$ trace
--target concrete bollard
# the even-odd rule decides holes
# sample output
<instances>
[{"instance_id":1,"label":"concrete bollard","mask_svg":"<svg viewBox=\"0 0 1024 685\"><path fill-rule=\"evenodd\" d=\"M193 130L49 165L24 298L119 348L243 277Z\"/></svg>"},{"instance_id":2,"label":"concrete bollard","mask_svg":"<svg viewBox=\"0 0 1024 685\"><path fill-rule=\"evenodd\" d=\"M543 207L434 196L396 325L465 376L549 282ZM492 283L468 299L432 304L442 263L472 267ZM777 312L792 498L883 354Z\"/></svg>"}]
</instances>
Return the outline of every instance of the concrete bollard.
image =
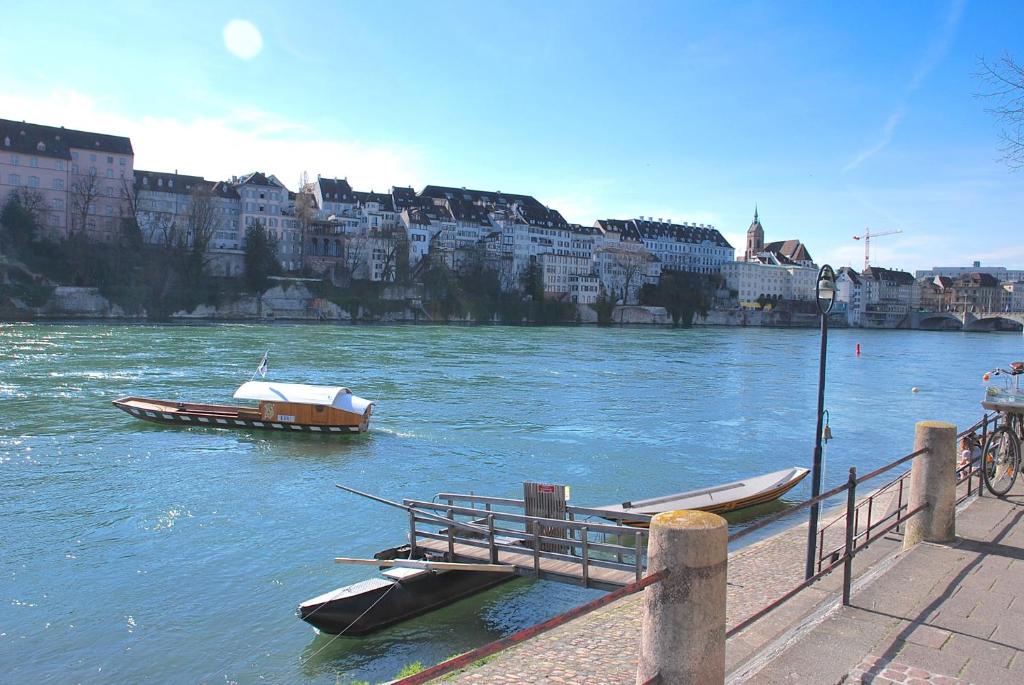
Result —
<instances>
[{"instance_id":1,"label":"concrete bollard","mask_svg":"<svg viewBox=\"0 0 1024 685\"><path fill-rule=\"evenodd\" d=\"M648 556L648 575L667 568L670 574L663 580L644 589L640 653L636 681L638 685L650 682L678 685L706 685L725 682L727 522L718 515L697 511L675 511L659 514L651 520Z\"/></svg>"},{"instance_id":2,"label":"concrete bollard","mask_svg":"<svg viewBox=\"0 0 1024 685\"><path fill-rule=\"evenodd\" d=\"M956 428L953 424L937 421L921 421L916 424L914 451L927 447L929 452L914 458L911 471L908 510L912 510L927 502L928 507L911 518L906 525L903 548L907 549L922 541L941 543L951 542L955 535Z\"/></svg>"}]
</instances>

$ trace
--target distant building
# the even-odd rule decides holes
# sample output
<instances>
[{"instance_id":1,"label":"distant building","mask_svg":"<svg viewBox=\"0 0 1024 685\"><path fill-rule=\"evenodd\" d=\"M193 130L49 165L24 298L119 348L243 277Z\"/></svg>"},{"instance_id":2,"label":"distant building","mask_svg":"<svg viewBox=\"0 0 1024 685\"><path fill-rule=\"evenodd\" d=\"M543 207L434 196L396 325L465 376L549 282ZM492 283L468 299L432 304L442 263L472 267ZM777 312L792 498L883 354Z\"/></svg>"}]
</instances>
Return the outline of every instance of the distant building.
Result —
<instances>
[{"instance_id":1,"label":"distant building","mask_svg":"<svg viewBox=\"0 0 1024 685\"><path fill-rule=\"evenodd\" d=\"M970 272L954 278L950 288L952 292L952 309L957 312L981 312L1002 311L1004 307L1004 298L1005 292L997 278L991 274L980 272Z\"/></svg>"},{"instance_id":2,"label":"distant building","mask_svg":"<svg viewBox=\"0 0 1024 685\"><path fill-rule=\"evenodd\" d=\"M916 278L941 276L955 278L972 273L986 273L996 278L1001 282L1016 282L1024 280L1024 270L1012 270L999 266L982 266L980 261L975 261L972 266L950 267L934 267L929 270L920 270L915 273Z\"/></svg>"},{"instance_id":3,"label":"distant building","mask_svg":"<svg viewBox=\"0 0 1024 685\"><path fill-rule=\"evenodd\" d=\"M111 241L118 236L121 219L127 214L126 201L132 189L134 154L130 138L0 119L0 203L5 203L13 192L21 195L38 215L45 235L61 240L77 230L96 240Z\"/></svg>"},{"instance_id":4,"label":"distant building","mask_svg":"<svg viewBox=\"0 0 1024 685\"><path fill-rule=\"evenodd\" d=\"M1009 312L1024 312L1024 281L1005 283L1002 285L1004 292L1003 300L1004 304L1003 310Z\"/></svg>"},{"instance_id":5,"label":"distant building","mask_svg":"<svg viewBox=\"0 0 1024 685\"><path fill-rule=\"evenodd\" d=\"M746 306L758 305L768 301L790 300L795 301L812 301L815 297L817 277L817 269L806 247L798 240L777 241L765 244L763 228L755 208L754 219L747 231L746 248L743 261L734 261L720 265L721 272L729 289L735 291L740 304Z\"/></svg>"},{"instance_id":6,"label":"distant building","mask_svg":"<svg viewBox=\"0 0 1024 685\"><path fill-rule=\"evenodd\" d=\"M896 327L902 324L910 311L920 309L921 295L920 287L912 275L906 272L870 266L860 273L862 310L861 315L861 325L873 327Z\"/></svg>"}]
</instances>

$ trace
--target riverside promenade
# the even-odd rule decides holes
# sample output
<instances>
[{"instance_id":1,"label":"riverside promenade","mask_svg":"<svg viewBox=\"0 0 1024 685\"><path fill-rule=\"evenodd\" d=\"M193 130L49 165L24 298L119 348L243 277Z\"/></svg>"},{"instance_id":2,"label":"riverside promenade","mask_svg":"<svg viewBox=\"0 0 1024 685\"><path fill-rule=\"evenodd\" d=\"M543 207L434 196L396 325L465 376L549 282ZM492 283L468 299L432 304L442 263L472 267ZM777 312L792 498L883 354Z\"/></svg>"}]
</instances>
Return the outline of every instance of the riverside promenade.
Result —
<instances>
[{"instance_id":1,"label":"riverside promenade","mask_svg":"<svg viewBox=\"0 0 1024 685\"><path fill-rule=\"evenodd\" d=\"M838 569L727 641L727 683L1024 683L1024 523L1024 488L1018 484L1006 500L987 496L966 501L957 515L957 539L952 545L921 544L901 553L901 536L895 533L877 541L855 558L852 606L840 607L841 573ZM631 684L635 682L643 596L637 593L505 651L480 664L434 682L493 683ZM729 555L727 625L732 627L802 581L806 536L806 523L736 551Z\"/></svg>"}]
</instances>

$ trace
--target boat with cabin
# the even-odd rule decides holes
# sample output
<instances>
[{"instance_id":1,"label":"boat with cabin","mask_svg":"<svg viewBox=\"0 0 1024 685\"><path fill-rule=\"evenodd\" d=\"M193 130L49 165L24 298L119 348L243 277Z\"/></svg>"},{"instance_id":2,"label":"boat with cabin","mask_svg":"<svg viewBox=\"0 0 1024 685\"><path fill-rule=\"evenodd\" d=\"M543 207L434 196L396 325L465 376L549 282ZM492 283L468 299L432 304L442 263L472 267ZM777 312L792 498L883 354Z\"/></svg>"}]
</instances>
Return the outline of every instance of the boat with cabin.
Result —
<instances>
[{"instance_id":1,"label":"boat with cabin","mask_svg":"<svg viewBox=\"0 0 1024 685\"><path fill-rule=\"evenodd\" d=\"M716 513L725 513L768 502L777 499L800 483L809 472L808 468L792 467L783 470L715 486L646 499L630 501L593 508L604 518L619 521L632 526L647 527L650 522L629 518L638 514L650 516L669 511L684 510L698 510Z\"/></svg>"},{"instance_id":2,"label":"boat with cabin","mask_svg":"<svg viewBox=\"0 0 1024 685\"><path fill-rule=\"evenodd\" d=\"M349 388L338 386L325 386L257 381L250 381L241 385L233 395L234 399L257 401L257 406L227 405L185 402L129 396L114 400L113 405L139 419L163 424L231 429L258 429L288 432L306 432L330 434L350 434L367 432L374 402L354 395Z\"/></svg>"}]
</instances>

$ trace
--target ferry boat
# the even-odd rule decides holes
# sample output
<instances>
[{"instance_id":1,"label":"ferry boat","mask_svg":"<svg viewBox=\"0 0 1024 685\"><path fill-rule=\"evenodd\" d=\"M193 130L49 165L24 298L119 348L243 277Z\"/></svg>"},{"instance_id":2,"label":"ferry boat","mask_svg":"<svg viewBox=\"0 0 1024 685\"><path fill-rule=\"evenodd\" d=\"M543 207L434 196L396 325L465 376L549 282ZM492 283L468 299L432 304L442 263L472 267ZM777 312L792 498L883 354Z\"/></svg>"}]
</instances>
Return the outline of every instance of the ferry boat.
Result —
<instances>
[{"instance_id":1,"label":"ferry boat","mask_svg":"<svg viewBox=\"0 0 1024 685\"><path fill-rule=\"evenodd\" d=\"M259 401L256 407L183 402L137 397L123 397L113 401L114 406L139 419L164 424L232 429L260 429L287 432L306 432L332 434L349 434L367 432L374 402L356 396L346 387L250 381L240 386L233 395L235 399Z\"/></svg>"}]
</instances>

